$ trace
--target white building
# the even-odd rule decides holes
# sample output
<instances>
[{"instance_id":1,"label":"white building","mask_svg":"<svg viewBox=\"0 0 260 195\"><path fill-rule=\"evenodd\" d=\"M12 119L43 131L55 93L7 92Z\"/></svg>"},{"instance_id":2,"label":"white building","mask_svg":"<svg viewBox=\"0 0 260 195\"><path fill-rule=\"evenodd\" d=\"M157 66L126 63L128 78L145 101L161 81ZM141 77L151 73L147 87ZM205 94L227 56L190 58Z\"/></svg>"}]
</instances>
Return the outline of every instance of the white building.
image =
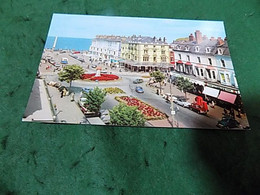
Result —
<instances>
[{"instance_id":1,"label":"white building","mask_svg":"<svg viewBox=\"0 0 260 195\"><path fill-rule=\"evenodd\" d=\"M90 47L90 53L92 57L92 59L97 61L104 62L116 62L120 59L121 53L121 37L117 36L113 36L97 35L95 39L92 40L92 43Z\"/></svg>"}]
</instances>

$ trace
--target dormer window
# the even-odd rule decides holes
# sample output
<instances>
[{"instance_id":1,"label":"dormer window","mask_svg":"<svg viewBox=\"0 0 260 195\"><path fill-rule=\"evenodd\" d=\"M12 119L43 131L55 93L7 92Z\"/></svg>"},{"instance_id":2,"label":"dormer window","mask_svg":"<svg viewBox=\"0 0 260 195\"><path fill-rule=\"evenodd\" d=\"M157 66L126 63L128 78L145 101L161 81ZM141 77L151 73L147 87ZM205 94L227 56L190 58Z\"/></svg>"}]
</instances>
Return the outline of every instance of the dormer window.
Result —
<instances>
[{"instance_id":1,"label":"dormer window","mask_svg":"<svg viewBox=\"0 0 260 195\"><path fill-rule=\"evenodd\" d=\"M218 54L221 55L223 54L223 50L220 48L218 48Z\"/></svg>"},{"instance_id":2,"label":"dormer window","mask_svg":"<svg viewBox=\"0 0 260 195\"><path fill-rule=\"evenodd\" d=\"M187 46L185 46L185 51L189 51L189 47Z\"/></svg>"},{"instance_id":3,"label":"dormer window","mask_svg":"<svg viewBox=\"0 0 260 195\"><path fill-rule=\"evenodd\" d=\"M176 49L180 50L181 49L179 44L178 46L177 44Z\"/></svg>"},{"instance_id":4,"label":"dormer window","mask_svg":"<svg viewBox=\"0 0 260 195\"><path fill-rule=\"evenodd\" d=\"M206 49L206 53L210 53L210 47L207 47Z\"/></svg>"},{"instance_id":5,"label":"dormer window","mask_svg":"<svg viewBox=\"0 0 260 195\"><path fill-rule=\"evenodd\" d=\"M199 46L196 46L195 48L195 52L199 52Z\"/></svg>"}]
</instances>

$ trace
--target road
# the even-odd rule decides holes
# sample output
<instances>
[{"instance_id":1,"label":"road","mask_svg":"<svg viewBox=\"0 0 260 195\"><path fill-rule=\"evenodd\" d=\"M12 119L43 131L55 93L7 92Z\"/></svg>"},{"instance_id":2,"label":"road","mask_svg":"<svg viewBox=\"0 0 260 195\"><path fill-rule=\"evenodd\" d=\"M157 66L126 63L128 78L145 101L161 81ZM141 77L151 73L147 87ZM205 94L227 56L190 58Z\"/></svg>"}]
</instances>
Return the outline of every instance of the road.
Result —
<instances>
[{"instance_id":1,"label":"road","mask_svg":"<svg viewBox=\"0 0 260 195\"><path fill-rule=\"evenodd\" d=\"M71 90L75 92L75 98L78 98L82 87L88 87L93 88L97 86L101 88L110 87L118 87L125 91L126 95L130 96L130 95L134 96L143 101L149 104L170 116L171 116L171 112L170 103L168 103L160 96L156 94L154 90L150 87L146 86L147 79L143 79L146 81L143 83L138 85L143 87L145 93L138 93L134 90L137 84L132 84L134 80L142 76L137 73L121 72L117 71L115 74L121 78L117 81L99 82L93 82L79 80L73 81ZM217 123L217 119L211 118L207 116L196 113L186 108L178 106L179 110L174 116L175 120L181 123L184 127L191 128L215 128ZM63 57L68 58L69 64L78 64L82 66L85 70L85 71L90 73L95 72L95 68L91 68L92 63L88 60L89 58L85 55L80 56L87 62L81 62L78 60L73 58L66 53L61 55L53 54L53 58L57 63ZM102 105L100 109L111 109L119 103L113 98L117 95L107 95L106 100ZM57 72L47 71L43 74L47 82L50 81L54 81L58 82ZM69 85L67 83L63 82L64 87ZM114 70L107 69L110 73L110 71L114 72ZM49 53L44 55L50 55ZM98 63L93 63L96 65ZM175 107L178 105L174 105Z\"/></svg>"}]
</instances>

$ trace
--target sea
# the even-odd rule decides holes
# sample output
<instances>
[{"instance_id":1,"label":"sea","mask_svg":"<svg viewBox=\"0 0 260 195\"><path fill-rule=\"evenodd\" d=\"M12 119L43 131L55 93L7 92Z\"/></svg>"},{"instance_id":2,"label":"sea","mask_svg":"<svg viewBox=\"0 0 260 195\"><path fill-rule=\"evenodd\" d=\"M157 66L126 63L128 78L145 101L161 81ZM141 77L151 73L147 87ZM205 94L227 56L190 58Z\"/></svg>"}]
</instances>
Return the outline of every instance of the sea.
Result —
<instances>
[{"instance_id":1,"label":"sea","mask_svg":"<svg viewBox=\"0 0 260 195\"><path fill-rule=\"evenodd\" d=\"M82 38L78 38L62 37L58 37L57 40L55 49L58 50L70 50L85 51L89 51L89 49L92 43L92 39ZM53 46L55 39L56 38L52 36L48 36L45 44L45 48L47 49L51 49Z\"/></svg>"}]
</instances>

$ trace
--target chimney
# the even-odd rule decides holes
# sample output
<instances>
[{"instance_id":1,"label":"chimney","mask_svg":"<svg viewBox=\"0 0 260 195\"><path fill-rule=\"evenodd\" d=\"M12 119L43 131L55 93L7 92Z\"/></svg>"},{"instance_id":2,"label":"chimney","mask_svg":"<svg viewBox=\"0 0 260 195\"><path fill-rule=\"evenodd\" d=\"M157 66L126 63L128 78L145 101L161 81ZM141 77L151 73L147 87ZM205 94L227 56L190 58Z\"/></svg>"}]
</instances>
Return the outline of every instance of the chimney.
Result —
<instances>
[{"instance_id":1,"label":"chimney","mask_svg":"<svg viewBox=\"0 0 260 195\"><path fill-rule=\"evenodd\" d=\"M220 38L222 37L218 37L217 41L219 46L223 45L224 43L224 41Z\"/></svg>"},{"instance_id":2,"label":"chimney","mask_svg":"<svg viewBox=\"0 0 260 195\"><path fill-rule=\"evenodd\" d=\"M208 38L205 34L203 37L203 40L208 40Z\"/></svg>"},{"instance_id":3,"label":"chimney","mask_svg":"<svg viewBox=\"0 0 260 195\"><path fill-rule=\"evenodd\" d=\"M190 42L194 41L194 37L192 33L189 35L189 41L192 41Z\"/></svg>"},{"instance_id":4,"label":"chimney","mask_svg":"<svg viewBox=\"0 0 260 195\"><path fill-rule=\"evenodd\" d=\"M214 41L215 39L216 38L212 37L211 36L210 41Z\"/></svg>"},{"instance_id":5,"label":"chimney","mask_svg":"<svg viewBox=\"0 0 260 195\"><path fill-rule=\"evenodd\" d=\"M166 38L164 36L163 40L164 44L166 42Z\"/></svg>"},{"instance_id":6,"label":"chimney","mask_svg":"<svg viewBox=\"0 0 260 195\"><path fill-rule=\"evenodd\" d=\"M195 33L196 43L199 44L202 42L202 33L198 30L196 30Z\"/></svg>"}]
</instances>

